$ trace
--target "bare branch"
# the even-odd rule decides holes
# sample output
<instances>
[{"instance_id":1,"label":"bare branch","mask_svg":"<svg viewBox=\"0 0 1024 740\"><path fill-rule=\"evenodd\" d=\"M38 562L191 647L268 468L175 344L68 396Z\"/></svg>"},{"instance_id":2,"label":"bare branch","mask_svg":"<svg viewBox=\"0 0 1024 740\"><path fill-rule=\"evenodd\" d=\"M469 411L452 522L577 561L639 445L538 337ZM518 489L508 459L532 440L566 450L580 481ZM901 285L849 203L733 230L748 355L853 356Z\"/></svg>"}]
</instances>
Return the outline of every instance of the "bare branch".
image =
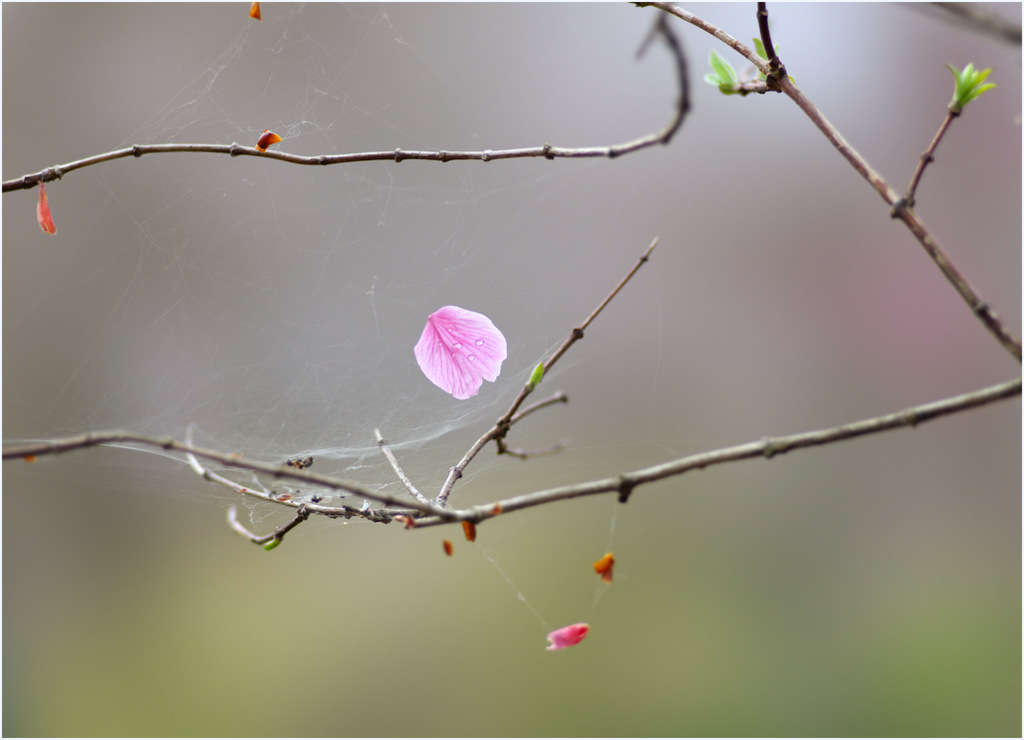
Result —
<instances>
[{"instance_id":1,"label":"bare branch","mask_svg":"<svg viewBox=\"0 0 1024 740\"><path fill-rule=\"evenodd\" d=\"M338 479L298 469L274 466L247 460L239 455L198 448L171 438L162 438L114 430L94 432L48 441L25 443L11 446L3 449L3 459L32 458L102 445L119 446L134 444L155 448L182 452L197 458L207 459L229 467L251 471L275 477L294 480L352 494L403 510L411 509L423 514L430 514L444 518L452 518L448 512L429 503L401 499L366 487L356 482ZM228 485L238 492L295 509L305 505L310 513L335 518L359 517L377 521L391 521L394 512L380 512L348 506L328 506L291 500L283 501L275 498L269 493L239 486L207 470L196 463L193 468L208 480Z\"/></svg>"},{"instance_id":2,"label":"bare branch","mask_svg":"<svg viewBox=\"0 0 1024 740\"><path fill-rule=\"evenodd\" d=\"M769 458L794 450L825 445L903 427L911 427L940 417L990 404L1021 394L1021 378L1011 381L943 400L914 407L902 411L816 431L771 438L697 454L608 478L544 490L466 509L452 512L457 519L478 522L503 514L563 500L606 493L616 493L623 504L636 487L713 466L753 458ZM443 518L425 517L417 521L418 528L448 523Z\"/></svg>"},{"instance_id":3,"label":"bare branch","mask_svg":"<svg viewBox=\"0 0 1024 740\"><path fill-rule=\"evenodd\" d=\"M429 504L429 502L418 490L404 472L399 463L379 429L375 429L374 431L377 442L382 452L405 487L417 500L425 504Z\"/></svg>"},{"instance_id":4,"label":"bare branch","mask_svg":"<svg viewBox=\"0 0 1024 740\"><path fill-rule=\"evenodd\" d=\"M689 471L756 457L770 458L794 450L825 445L903 427L912 427L928 421L1021 395L1021 378L1001 384L893 413L821 430L771 438L697 454L609 478L540 491L462 510L447 510L424 504L409 505L404 514L393 512L378 512L376 521L401 520L416 528L463 521L478 523L498 515L562 500L611 492L616 493L624 504L635 488L641 485L681 475ZM98 445L133 443L161 449L174 449L241 468L302 480L331 488L353 492L387 503L407 503L360 488L355 484L254 463L246 463L236 456L207 450L189 449L189 445L168 439L116 432L102 432L9 447L2 452L5 460L56 454ZM254 535L237 522L237 518L229 512L229 521L234 529L259 545L281 537L300 522L298 512L295 520L267 536ZM324 507L317 504L304 503L293 506L309 515L317 514L334 518L360 516L352 507ZM241 491L272 501L255 491ZM408 513L428 514L414 519Z\"/></svg>"},{"instance_id":5,"label":"bare branch","mask_svg":"<svg viewBox=\"0 0 1024 740\"><path fill-rule=\"evenodd\" d=\"M906 207L911 208L915 205L916 192L925 169L934 159L934 153L939 143L948 129L953 119L960 114L947 108L947 113L938 131L927 148L920 156L917 168L912 176L906 193L903 198Z\"/></svg>"},{"instance_id":6,"label":"bare branch","mask_svg":"<svg viewBox=\"0 0 1024 740\"><path fill-rule=\"evenodd\" d=\"M528 415L543 408L556 403L568 403L568 397L561 390L550 397L534 403L521 410L510 419L510 425L513 425Z\"/></svg>"},{"instance_id":7,"label":"bare branch","mask_svg":"<svg viewBox=\"0 0 1024 740\"><path fill-rule=\"evenodd\" d=\"M308 519L310 512L307 506L303 505L298 508L295 516L290 522L277 528L269 534L261 536L253 533L246 529L237 519L237 511L235 506L231 506L228 511L227 517L229 525L235 531L255 544L264 546L268 549L272 549L281 543L285 535L294 528Z\"/></svg>"},{"instance_id":8,"label":"bare branch","mask_svg":"<svg viewBox=\"0 0 1024 740\"><path fill-rule=\"evenodd\" d=\"M766 84L769 89L778 89L779 79L786 76L786 70L777 55L771 38L768 19L767 2L757 2L757 16L761 40L768 58L768 66L771 71L766 77Z\"/></svg>"},{"instance_id":9,"label":"bare branch","mask_svg":"<svg viewBox=\"0 0 1024 740\"><path fill-rule=\"evenodd\" d=\"M486 444L492 440L497 440L499 454L511 453L504 443L504 437L514 422L526 415L527 411L517 417L516 413L524 401L534 391L534 386L527 382L510 407L486 433L477 440L456 466L452 468L435 501L438 506L444 506L455 484L462 475L465 468ZM572 329L566 339L543 364L545 374L574 343L583 337L584 331L633 276L648 260L651 253L659 241L655 238L630 271L588 317L579 326Z\"/></svg>"},{"instance_id":10,"label":"bare branch","mask_svg":"<svg viewBox=\"0 0 1024 740\"><path fill-rule=\"evenodd\" d=\"M302 156L274 150L263 151L235 143L229 145L211 144L171 144L137 145L47 168L38 172L3 182L2 193L32 188L38 183L56 180L75 170L122 158L165 153L197 153L261 157L292 164L322 166L359 162L419 160L444 162L466 160L486 162L509 159L532 158L558 159L593 158L613 158L658 145L667 145L681 126L689 109L689 92L686 61L681 46L662 16L658 18L655 28L659 31L673 53L680 92L674 115L667 125L659 131L620 144L594 147L558 147L546 143L540 146L510 149L492 149L469 151L430 151L397 149L383 151L328 155Z\"/></svg>"},{"instance_id":11,"label":"bare branch","mask_svg":"<svg viewBox=\"0 0 1024 740\"><path fill-rule=\"evenodd\" d=\"M858 173L875 189L890 208L891 217L902 220L958 293L986 328L1019 363L1022 359L1021 340L1013 335L994 311L980 296L920 219L895 190L844 138L788 76L778 77L778 89L792 99ZM712 24L682 9L668 3L648 3L653 7L675 16L709 33L733 48L757 66L766 75L773 73L770 65L751 50Z\"/></svg>"}]
</instances>

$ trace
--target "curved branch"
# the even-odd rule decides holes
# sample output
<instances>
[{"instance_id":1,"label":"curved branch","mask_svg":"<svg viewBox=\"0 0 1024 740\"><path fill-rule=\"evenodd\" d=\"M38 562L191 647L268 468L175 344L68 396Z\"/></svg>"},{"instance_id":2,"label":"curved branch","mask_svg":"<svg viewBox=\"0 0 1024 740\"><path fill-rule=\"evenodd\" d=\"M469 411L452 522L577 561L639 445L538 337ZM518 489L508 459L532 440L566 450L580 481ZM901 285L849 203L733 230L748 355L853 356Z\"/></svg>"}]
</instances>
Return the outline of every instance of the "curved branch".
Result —
<instances>
[{"instance_id":1,"label":"curved branch","mask_svg":"<svg viewBox=\"0 0 1024 740\"><path fill-rule=\"evenodd\" d=\"M396 149L383 151L328 155L302 156L279 151L264 151L234 143L229 145L211 144L171 144L137 145L47 168L38 172L2 182L2 193L31 188L38 184L56 180L75 170L122 158L165 153L198 153L261 157L292 164L322 166L357 162L419 160L445 162L461 160L489 161L525 158L614 158L660 144L667 145L681 126L689 109L689 98L686 60L679 42L660 15L655 28L666 41L674 58L680 92L673 119L660 130L624 143L607 146L571 148L544 144L540 146L510 149L490 149L470 151L432 151Z\"/></svg>"}]
</instances>

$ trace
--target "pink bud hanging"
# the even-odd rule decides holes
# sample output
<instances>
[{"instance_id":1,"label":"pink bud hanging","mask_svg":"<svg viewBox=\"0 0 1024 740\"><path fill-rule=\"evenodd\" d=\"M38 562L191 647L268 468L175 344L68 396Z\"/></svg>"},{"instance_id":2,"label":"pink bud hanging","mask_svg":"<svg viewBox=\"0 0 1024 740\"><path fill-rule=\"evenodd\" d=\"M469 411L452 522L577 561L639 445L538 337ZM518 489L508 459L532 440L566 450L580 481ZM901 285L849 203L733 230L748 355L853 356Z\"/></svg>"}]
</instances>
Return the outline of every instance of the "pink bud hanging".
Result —
<instances>
[{"instance_id":1,"label":"pink bud hanging","mask_svg":"<svg viewBox=\"0 0 1024 740\"><path fill-rule=\"evenodd\" d=\"M550 643L546 649L551 651L558 650L573 646L581 642L588 633L590 629L589 625L585 623L576 623L560 628L549 633L547 637Z\"/></svg>"},{"instance_id":2,"label":"pink bud hanging","mask_svg":"<svg viewBox=\"0 0 1024 740\"><path fill-rule=\"evenodd\" d=\"M500 373L501 366L507 355L506 339L489 318L481 314L454 306L445 306L430 315L422 334L414 349L418 365L430 381L457 399L467 399L477 394L484 380L494 382Z\"/></svg>"}]
</instances>

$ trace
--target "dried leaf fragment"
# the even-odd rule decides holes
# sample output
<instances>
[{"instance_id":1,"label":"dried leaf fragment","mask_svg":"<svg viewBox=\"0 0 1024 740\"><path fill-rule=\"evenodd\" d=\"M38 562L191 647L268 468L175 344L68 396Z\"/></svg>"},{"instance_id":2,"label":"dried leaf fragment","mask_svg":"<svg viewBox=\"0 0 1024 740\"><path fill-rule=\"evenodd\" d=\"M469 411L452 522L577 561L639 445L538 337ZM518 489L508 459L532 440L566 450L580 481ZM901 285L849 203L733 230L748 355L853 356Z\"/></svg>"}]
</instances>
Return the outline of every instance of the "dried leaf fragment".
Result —
<instances>
[{"instance_id":1,"label":"dried leaf fragment","mask_svg":"<svg viewBox=\"0 0 1024 740\"><path fill-rule=\"evenodd\" d=\"M445 539L443 542L443 547L445 552L447 556L452 556L453 552L453 543L449 540Z\"/></svg>"},{"instance_id":2,"label":"dried leaf fragment","mask_svg":"<svg viewBox=\"0 0 1024 740\"><path fill-rule=\"evenodd\" d=\"M251 6L249 14L251 19L252 18L256 20L262 21L261 12L260 2L253 2Z\"/></svg>"},{"instance_id":3,"label":"dried leaf fragment","mask_svg":"<svg viewBox=\"0 0 1024 740\"><path fill-rule=\"evenodd\" d=\"M590 629L589 625L585 623L574 623L550 632L547 637L550 643L546 649L551 651L560 650L577 644L584 639Z\"/></svg>"},{"instance_id":4,"label":"dried leaf fragment","mask_svg":"<svg viewBox=\"0 0 1024 740\"><path fill-rule=\"evenodd\" d=\"M463 521L462 524L467 541L474 542L476 538L476 528L474 523L469 521Z\"/></svg>"},{"instance_id":5,"label":"dried leaf fragment","mask_svg":"<svg viewBox=\"0 0 1024 740\"><path fill-rule=\"evenodd\" d=\"M43 231L50 235L55 235L57 230L53 222L44 183L41 180L38 185L39 189L39 195L37 203L37 220Z\"/></svg>"},{"instance_id":6,"label":"dried leaf fragment","mask_svg":"<svg viewBox=\"0 0 1024 740\"><path fill-rule=\"evenodd\" d=\"M612 581L613 568L615 561L613 554L609 552L593 564L594 570L605 582L610 584Z\"/></svg>"},{"instance_id":7,"label":"dried leaf fragment","mask_svg":"<svg viewBox=\"0 0 1024 740\"><path fill-rule=\"evenodd\" d=\"M261 152L265 152L267 148L282 141L281 137L267 129L259 138L255 146L256 149Z\"/></svg>"}]
</instances>

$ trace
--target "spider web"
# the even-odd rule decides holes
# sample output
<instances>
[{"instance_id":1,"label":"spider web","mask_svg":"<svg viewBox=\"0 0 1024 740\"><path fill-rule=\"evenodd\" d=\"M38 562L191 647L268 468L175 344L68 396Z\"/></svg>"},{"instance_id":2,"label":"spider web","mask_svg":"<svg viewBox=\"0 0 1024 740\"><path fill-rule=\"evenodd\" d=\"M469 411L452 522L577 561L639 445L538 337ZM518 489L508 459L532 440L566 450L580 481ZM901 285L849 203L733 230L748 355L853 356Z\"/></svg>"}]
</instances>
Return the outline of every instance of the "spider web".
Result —
<instances>
[{"instance_id":1,"label":"spider web","mask_svg":"<svg viewBox=\"0 0 1024 740\"><path fill-rule=\"evenodd\" d=\"M71 433L112 427L193 440L197 444L276 464L295 456L315 458L314 470L397 491L399 484L374 442L379 427L416 483L431 496L464 450L507 406L540 358L595 306L645 245L639 241L595 278L573 270L573 260L542 234L548 199L577 191L586 198L594 162L510 162L498 167L476 163L369 163L321 168L203 155L153 155L81 172L78 180L94 182L95 216L87 236L98 245L67 299L84 307L74 332L82 343L56 364L63 374L35 419L41 428ZM435 33L417 35L421 21L442 22L436 14L359 5L342 8L311 6L269 7L261 24L227 11L198 10L200 33L166 86L168 97L154 114L121 124L112 147L173 142L254 143L265 127L283 136L279 149L303 155L363 150L480 148L534 144L558 133L564 123L557 114L540 121L511 104L495 107L494 100L524 94L515 88L489 87L466 60L481 53L478 42L454 48L438 47ZM428 382L417 367L411 350L429 313L450 303L489 315L509 339L510 353L499 379L468 401L455 401ZM596 135L608 143L644 132L624 117L620 125L596 126ZM622 34L620 67L630 68L643 23L634 38ZM557 424L535 446L546 446L563 436ZM468 470L465 487L484 466L480 461ZM492 471L514 464L500 459L486 464ZM250 513L254 522L266 514L259 506Z\"/></svg>"}]
</instances>

